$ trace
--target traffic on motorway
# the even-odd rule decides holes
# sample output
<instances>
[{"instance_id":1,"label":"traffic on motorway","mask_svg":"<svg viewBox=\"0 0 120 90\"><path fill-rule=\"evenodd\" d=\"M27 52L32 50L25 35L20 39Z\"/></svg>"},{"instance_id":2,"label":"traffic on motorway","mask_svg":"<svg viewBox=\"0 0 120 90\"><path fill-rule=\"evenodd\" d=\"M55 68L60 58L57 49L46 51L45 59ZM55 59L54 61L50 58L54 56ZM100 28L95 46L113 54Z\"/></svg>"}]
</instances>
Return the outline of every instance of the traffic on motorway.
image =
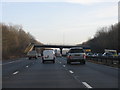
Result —
<instances>
[{"instance_id":1,"label":"traffic on motorway","mask_svg":"<svg viewBox=\"0 0 120 90\"><path fill-rule=\"evenodd\" d=\"M71 48L67 51L61 54L59 50L54 49L50 49L42 50L44 51L40 53L36 53L38 52L34 50L28 52L27 55L27 56L29 59L29 61L32 57L33 58L37 59L37 57L42 57L43 63L45 62L43 61L53 61L53 63L55 62L55 58L57 57L66 56L67 60L67 64L70 64L70 62L74 62L77 61L82 63L85 64L85 60L88 58L95 58L93 57L98 58L120 58L120 53L116 53L118 52L115 50L113 50L105 49L104 53L95 53L91 52L91 51L90 49L86 49L86 50L81 47L75 47Z\"/></svg>"}]
</instances>

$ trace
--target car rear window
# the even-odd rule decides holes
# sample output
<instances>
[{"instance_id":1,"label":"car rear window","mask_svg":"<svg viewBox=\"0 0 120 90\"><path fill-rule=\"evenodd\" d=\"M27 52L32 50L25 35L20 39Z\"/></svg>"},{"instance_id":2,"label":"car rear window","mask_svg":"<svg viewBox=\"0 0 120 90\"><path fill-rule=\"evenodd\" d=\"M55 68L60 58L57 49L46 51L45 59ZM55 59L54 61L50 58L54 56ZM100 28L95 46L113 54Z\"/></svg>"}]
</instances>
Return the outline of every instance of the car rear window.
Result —
<instances>
[{"instance_id":1,"label":"car rear window","mask_svg":"<svg viewBox=\"0 0 120 90\"><path fill-rule=\"evenodd\" d=\"M68 52L71 53L84 53L83 49L72 49Z\"/></svg>"}]
</instances>

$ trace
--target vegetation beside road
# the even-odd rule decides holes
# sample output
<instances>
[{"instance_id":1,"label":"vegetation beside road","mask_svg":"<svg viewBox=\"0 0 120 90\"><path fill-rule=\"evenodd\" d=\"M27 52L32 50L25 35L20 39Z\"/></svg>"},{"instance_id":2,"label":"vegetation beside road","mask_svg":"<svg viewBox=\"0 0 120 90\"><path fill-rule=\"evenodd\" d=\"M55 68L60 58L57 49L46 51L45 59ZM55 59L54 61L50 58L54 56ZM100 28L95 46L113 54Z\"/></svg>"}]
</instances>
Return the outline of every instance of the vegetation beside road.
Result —
<instances>
[{"instance_id":1,"label":"vegetation beside road","mask_svg":"<svg viewBox=\"0 0 120 90\"><path fill-rule=\"evenodd\" d=\"M82 45L85 45L90 46L90 47L92 51L93 52L98 53L96 52L100 53L103 53L104 51L104 49L114 49L118 51L120 54L120 43L119 45L120 37L117 35L120 35L120 29L119 31L120 27L120 23L114 25L112 25L108 27L103 27L98 30L94 36L94 38L90 39L86 42L82 43Z\"/></svg>"},{"instance_id":2,"label":"vegetation beside road","mask_svg":"<svg viewBox=\"0 0 120 90\"><path fill-rule=\"evenodd\" d=\"M29 43L41 44L43 44L39 42L29 33L24 31L22 27L23 26L17 25L9 25L1 23L0 24L0 29L2 32L2 58L3 60L8 59L17 58L25 55L24 52L25 49ZM104 51L104 49L114 49L118 51L120 54L120 43L119 45L120 37L118 36L120 33L120 29L119 31L120 25L120 23L117 23L117 24L109 26L110 27L103 27L98 30L94 36L94 38L90 39L87 41L81 44L84 46L84 45L86 46L90 46L90 47L93 53L94 52L103 53Z\"/></svg>"},{"instance_id":3,"label":"vegetation beside road","mask_svg":"<svg viewBox=\"0 0 120 90\"><path fill-rule=\"evenodd\" d=\"M25 55L24 52L25 49L29 43L31 43L42 44L36 40L31 34L24 31L22 27L23 26L17 25L11 25L3 24L4 23L0 24L0 28L1 28L0 30L2 30L2 59L4 60L9 59L13 59L21 57Z\"/></svg>"}]
</instances>

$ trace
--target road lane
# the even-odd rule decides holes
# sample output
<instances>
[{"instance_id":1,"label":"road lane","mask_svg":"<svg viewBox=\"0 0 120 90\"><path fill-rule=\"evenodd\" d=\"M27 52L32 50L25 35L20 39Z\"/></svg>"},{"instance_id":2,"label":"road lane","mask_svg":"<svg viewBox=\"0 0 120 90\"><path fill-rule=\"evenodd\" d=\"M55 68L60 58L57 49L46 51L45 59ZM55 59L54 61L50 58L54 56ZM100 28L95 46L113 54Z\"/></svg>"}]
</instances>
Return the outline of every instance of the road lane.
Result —
<instances>
[{"instance_id":1,"label":"road lane","mask_svg":"<svg viewBox=\"0 0 120 90\"><path fill-rule=\"evenodd\" d=\"M95 64L93 63L87 62L86 65L82 65L78 63L73 63L72 65L68 65L66 62L66 58L62 57L63 58L58 57L56 60L56 63L54 64L51 62L46 62L45 64L41 63L41 59L35 60L26 60L26 62L21 62L24 63L35 63L33 64L24 66L25 68L21 70L21 68L19 68L19 71L12 72L16 74L14 75L13 75L9 78L5 78L5 76L3 76L3 88L117 88L118 86L118 71L117 69L102 65Z\"/></svg>"},{"instance_id":2,"label":"road lane","mask_svg":"<svg viewBox=\"0 0 120 90\"><path fill-rule=\"evenodd\" d=\"M55 64L54 64L51 62L47 62L44 64L41 63L41 60L37 60L34 65L33 65L27 69L10 78L4 79L3 84L3 88L85 88L85 86L80 83L73 78L68 71L65 70L61 65L62 64L59 64L57 60Z\"/></svg>"},{"instance_id":3,"label":"road lane","mask_svg":"<svg viewBox=\"0 0 120 90\"><path fill-rule=\"evenodd\" d=\"M118 86L118 69L111 67L103 65L96 64L88 62L87 61L86 65L82 65L79 63L73 63L70 65L69 66L66 62L66 58L63 59L59 58L59 61L63 63L62 64L66 65L66 69L71 70L74 72L74 76L72 76L79 80L85 82L89 83L95 88L117 88Z\"/></svg>"},{"instance_id":4,"label":"road lane","mask_svg":"<svg viewBox=\"0 0 120 90\"><path fill-rule=\"evenodd\" d=\"M29 60L25 58L21 58L21 59L13 61L5 62L2 64L2 76L7 77L8 77L14 72L18 70L20 70L24 69L26 65L32 65L34 62L34 60Z\"/></svg>"}]
</instances>

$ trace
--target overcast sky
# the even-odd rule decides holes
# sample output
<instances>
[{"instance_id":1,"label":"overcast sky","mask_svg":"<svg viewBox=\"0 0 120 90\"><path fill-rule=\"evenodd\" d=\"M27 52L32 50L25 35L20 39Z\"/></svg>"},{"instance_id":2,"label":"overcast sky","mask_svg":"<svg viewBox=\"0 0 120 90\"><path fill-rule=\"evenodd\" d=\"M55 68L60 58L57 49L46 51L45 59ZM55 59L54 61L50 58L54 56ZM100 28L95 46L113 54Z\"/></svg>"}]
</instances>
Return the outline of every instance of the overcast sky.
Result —
<instances>
[{"instance_id":1,"label":"overcast sky","mask_svg":"<svg viewBox=\"0 0 120 90\"><path fill-rule=\"evenodd\" d=\"M27 32L29 32L39 41L45 44L69 44L73 45L75 44L79 44L86 41L94 35L99 27L108 26L112 24L114 24L118 22L118 1L120 0L2 0L2 16L0 13L0 17L2 17L2 21L3 22L7 24L11 23L15 24L22 25L24 30Z\"/></svg>"}]
</instances>

